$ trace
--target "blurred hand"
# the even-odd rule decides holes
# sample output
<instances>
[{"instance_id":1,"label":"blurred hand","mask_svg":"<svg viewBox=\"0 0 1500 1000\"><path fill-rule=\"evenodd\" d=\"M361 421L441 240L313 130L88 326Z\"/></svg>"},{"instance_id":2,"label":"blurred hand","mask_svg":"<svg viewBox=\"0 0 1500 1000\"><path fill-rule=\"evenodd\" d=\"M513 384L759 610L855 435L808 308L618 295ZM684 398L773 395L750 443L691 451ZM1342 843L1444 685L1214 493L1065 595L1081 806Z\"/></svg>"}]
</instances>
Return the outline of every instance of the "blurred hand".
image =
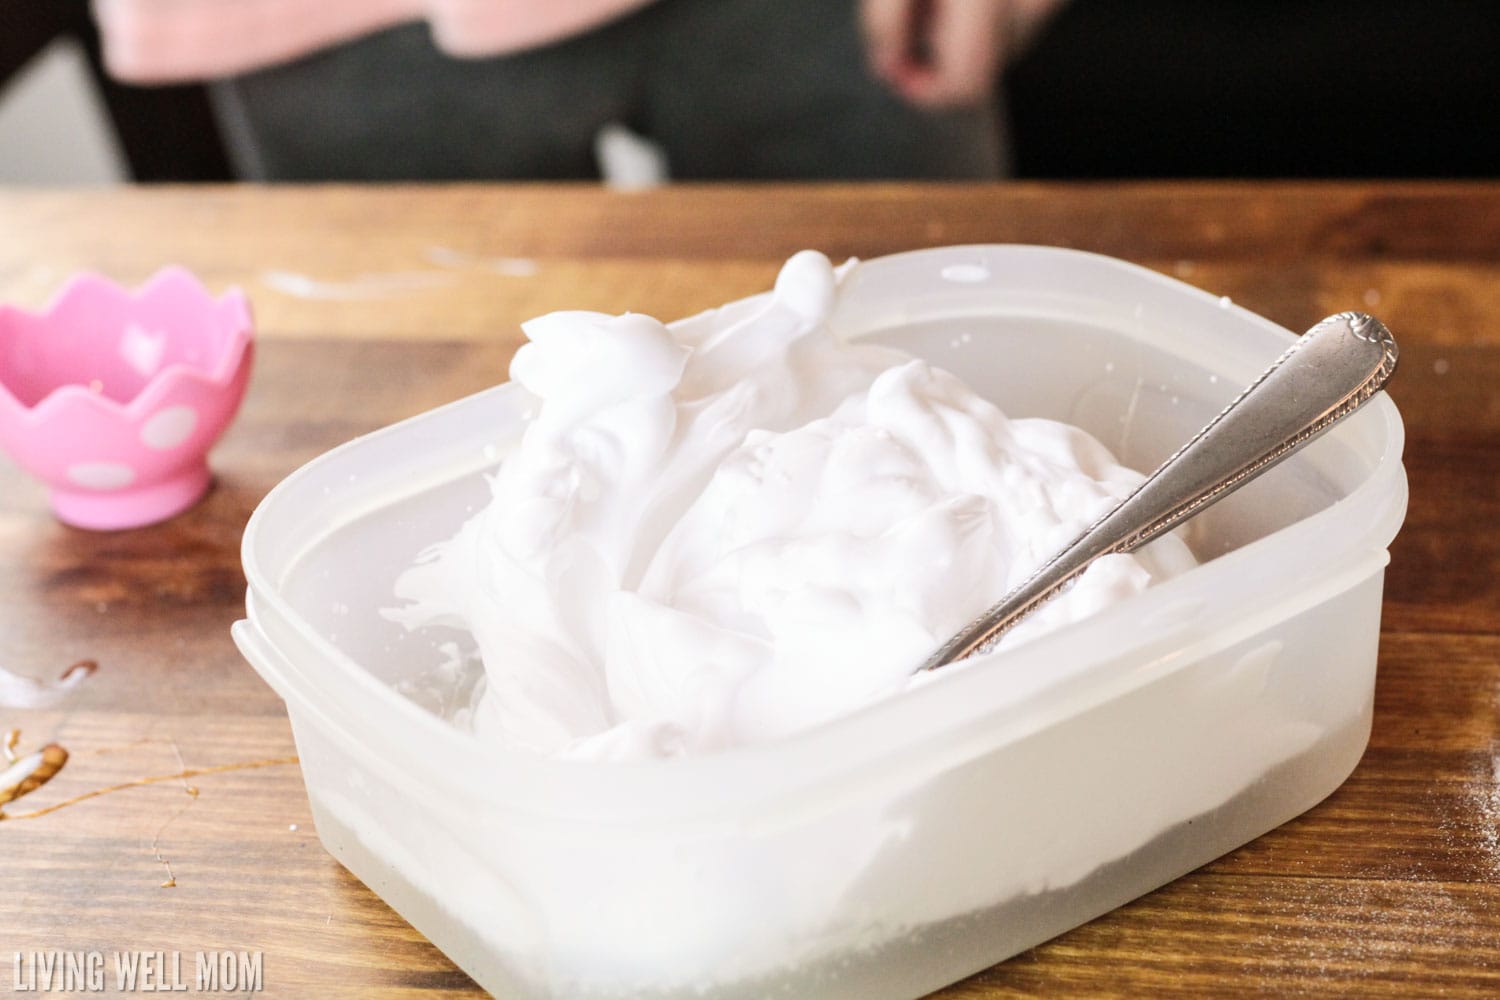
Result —
<instances>
[{"instance_id":1,"label":"blurred hand","mask_svg":"<svg viewBox=\"0 0 1500 1000\"><path fill-rule=\"evenodd\" d=\"M912 104L935 108L974 105L989 100L1006 55L1015 54L1062 0L861 0L861 17L871 71Z\"/></svg>"}]
</instances>

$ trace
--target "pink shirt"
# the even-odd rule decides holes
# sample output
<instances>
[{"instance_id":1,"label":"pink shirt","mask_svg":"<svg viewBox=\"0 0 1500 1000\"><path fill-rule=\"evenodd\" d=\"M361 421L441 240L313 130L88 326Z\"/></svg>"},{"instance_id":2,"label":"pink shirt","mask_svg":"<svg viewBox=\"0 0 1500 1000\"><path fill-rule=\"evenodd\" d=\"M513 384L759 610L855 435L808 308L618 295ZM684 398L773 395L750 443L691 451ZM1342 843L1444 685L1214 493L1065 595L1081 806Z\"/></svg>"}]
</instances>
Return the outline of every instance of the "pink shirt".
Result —
<instances>
[{"instance_id":1,"label":"pink shirt","mask_svg":"<svg viewBox=\"0 0 1500 1000\"><path fill-rule=\"evenodd\" d=\"M596 26L650 2L646 0L92 0L103 39L105 60L110 71L121 80L144 83L206 79L244 72L291 59L343 41L399 24L425 18L430 22L436 43L450 55L474 57L500 54L548 43Z\"/></svg>"}]
</instances>

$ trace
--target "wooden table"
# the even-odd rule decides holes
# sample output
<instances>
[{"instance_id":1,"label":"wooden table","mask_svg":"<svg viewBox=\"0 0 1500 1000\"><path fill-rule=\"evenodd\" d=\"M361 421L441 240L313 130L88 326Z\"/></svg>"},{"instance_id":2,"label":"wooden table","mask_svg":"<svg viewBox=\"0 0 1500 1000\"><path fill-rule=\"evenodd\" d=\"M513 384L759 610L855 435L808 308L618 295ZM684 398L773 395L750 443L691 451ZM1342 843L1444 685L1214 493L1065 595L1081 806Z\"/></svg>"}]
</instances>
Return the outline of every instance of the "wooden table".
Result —
<instances>
[{"instance_id":1,"label":"wooden table","mask_svg":"<svg viewBox=\"0 0 1500 1000\"><path fill-rule=\"evenodd\" d=\"M254 299L261 330L259 365L243 412L213 456L219 484L205 502L168 524L121 534L86 534L50 518L41 489L0 458L0 662L12 671L49 676L82 657L98 660L99 673L55 710L0 710L0 728L21 728L23 749L56 740L73 754L55 781L9 807L12 816L117 782L294 754L282 704L236 653L227 629L243 608L239 534L259 497L300 464L339 442L501 380L524 318L564 306L677 317L766 287L786 255L812 245L837 258L959 242L1034 242L1088 248L1143 263L1239 302L1296 330L1343 307L1375 311L1402 336L1402 368L1392 391L1407 424L1411 506L1388 572L1374 734L1361 767L1329 800L1282 828L1142 899L943 992L942 996L1321 994L1398 997L1500 995L1500 233L1500 185L1174 184L1110 186L890 186L685 188L626 194L585 187L235 188L0 193L0 299L40 306L73 269L88 267L134 283L165 262L185 263L216 289L239 283ZM297 767L277 765L192 777L138 787L0 826L0 991L11 985L12 951L182 951L187 978L195 950L261 950L269 995L392 996L478 993L472 982L319 848Z\"/></svg>"}]
</instances>

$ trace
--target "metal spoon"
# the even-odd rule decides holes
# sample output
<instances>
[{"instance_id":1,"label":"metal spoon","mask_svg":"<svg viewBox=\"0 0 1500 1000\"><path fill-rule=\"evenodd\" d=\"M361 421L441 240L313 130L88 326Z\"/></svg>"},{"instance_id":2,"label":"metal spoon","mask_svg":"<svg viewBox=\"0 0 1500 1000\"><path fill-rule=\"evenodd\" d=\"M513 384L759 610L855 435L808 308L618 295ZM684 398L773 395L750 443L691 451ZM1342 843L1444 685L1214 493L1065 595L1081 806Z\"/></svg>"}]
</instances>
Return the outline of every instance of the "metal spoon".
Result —
<instances>
[{"instance_id":1,"label":"metal spoon","mask_svg":"<svg viewBox=\"0 0 1500 1000\"><path fill-rule=\"evenodd\" d=\"M1361 406L1384 386L1395 370L1398 354L1393 334L1378 320L1364 313L1342 312L1324 319L1305 334L1240 395L1136 489L1012 591L939 648L919 669L928 671L992 648L1006 630L1053 596L1099 556L1136 549L1223 498L1290 455Z\"/></svg>"}]
</instances>

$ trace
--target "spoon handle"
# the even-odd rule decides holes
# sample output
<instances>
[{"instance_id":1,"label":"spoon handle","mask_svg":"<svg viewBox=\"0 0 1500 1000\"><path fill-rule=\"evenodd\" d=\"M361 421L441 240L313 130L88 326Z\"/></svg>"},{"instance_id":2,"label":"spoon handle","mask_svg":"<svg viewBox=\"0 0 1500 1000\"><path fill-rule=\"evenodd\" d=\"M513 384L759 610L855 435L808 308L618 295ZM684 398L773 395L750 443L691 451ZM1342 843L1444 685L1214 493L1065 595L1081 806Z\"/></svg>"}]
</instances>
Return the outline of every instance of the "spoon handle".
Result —
<instances>
[{"instance_id":1,"label":"spoon handle","mask_svg":"<svg viewBox=\"0 0 1500 1000\"><path fill-rule=\"evenodd\" d=\"M1392 334L1378 319L1362 313L1342 312L1324 319L1306 333L1216 417L1124 499L1022 583L937 650L919 669L930 670L989 649L1008 628L1054 595L1099 556L1136 549L1223 498L1302 447L1363 404L1385 385L1396 367L1398 351Z\"/></svg>"}]
</instances>

